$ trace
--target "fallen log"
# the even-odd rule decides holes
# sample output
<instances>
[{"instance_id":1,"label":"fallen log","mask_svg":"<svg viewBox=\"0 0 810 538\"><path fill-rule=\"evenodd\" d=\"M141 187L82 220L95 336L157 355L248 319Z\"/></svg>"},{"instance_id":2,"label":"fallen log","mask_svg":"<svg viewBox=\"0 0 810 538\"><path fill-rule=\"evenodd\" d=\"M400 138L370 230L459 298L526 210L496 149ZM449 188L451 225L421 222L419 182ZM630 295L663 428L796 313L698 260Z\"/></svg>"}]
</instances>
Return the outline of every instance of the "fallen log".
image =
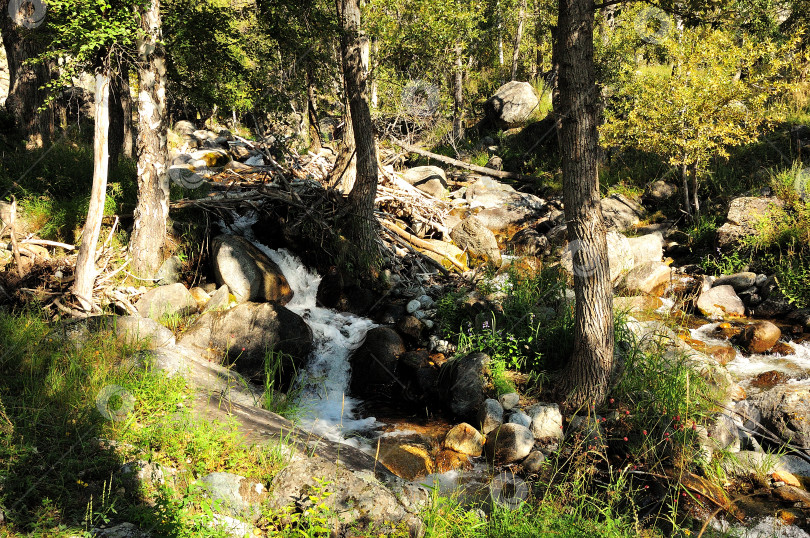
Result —
<instances>
[{"instance_id":1,"label":"fallen log","mask_svg":"<svg viewBox=\"0 0 810 538\"><path fill-rule=\"evenodd\" d=\"M380 223L387 229L415 246L435 253L446 259L458 269L462 273L468 269L458 261L436 249L433 245L409 233L393 223L382 219L380 219Z\"/></svg>"},{"instance_id":2,"label":"fallen log","mask_svg":"<svg viewBox=\"0 0 810 538\"><path fill-rule=\"evenodd\" d=\"M438 161L448 165L473 171L482 174L502 179L514 179L520 181L528 182L543 181L541 178L534 176L529 176L514 172L502 171L475 165L431 152L392 138L391 141L394 145L398 146L406 150Z\"/></svg>"}]
</instances>

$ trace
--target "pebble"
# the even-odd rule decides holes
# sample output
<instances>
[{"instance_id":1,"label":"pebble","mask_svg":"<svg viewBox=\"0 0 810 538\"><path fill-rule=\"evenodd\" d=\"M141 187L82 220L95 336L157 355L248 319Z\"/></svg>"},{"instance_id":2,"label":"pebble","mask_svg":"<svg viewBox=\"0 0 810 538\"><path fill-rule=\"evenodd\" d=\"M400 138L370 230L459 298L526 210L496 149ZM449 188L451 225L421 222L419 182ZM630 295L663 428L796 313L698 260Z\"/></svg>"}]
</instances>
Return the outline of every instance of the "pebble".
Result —
<instances>
[{"instance_id":1,"label":"pebble","mask_svg":"<svg viewBox=\"0 0 810 538\"><path fill-rule=\"evenodd\" d=\"M412 314L416 312L422 306L420 301L415 299L409 302L406 307L406 311L410 314Z\"/></svg>"},{"instance_id":2,"label":"pebble","mask_svg":"<svg viewBox=\"0 0 810 538\"><path fill-rule=\"evenodd\" d=\"M519 395L513 391L512 393L502 394L498 399L500 403L505 410L510 410L517 406L519 402Z\"/></svg>"},{"instance_id":3,"label":"pebble","mask_svg":"<svg viewBox=\"0 0 810 538\"><path fill-rule=\"evenodd\" d=\"M422 321L426 329L430 330L431 329L434 327L434 323L433 320L429 319L423 319Z\"/></svg>"},{"instance_id":4,"label":"pebble","mask_svg":"<svg viewBox=\"0 0 810 538\"><path fill-rule=\"evenodd\" d=\"M426 317L426 313L425 312L420 310L415 310L417 311L412 312L412 315L418 319L421 320L425 318Z\"/></svg>"},{"instance_id":5,"label":"pebble","mask_svg":"<svg viewBox=\"0 0 810 538\"><path fill-rule=\"evenodd\" d=\"M434 302L429 295L423 294L418 299L421 305L421 307L426 309L430 308L433 304Z\"/></svg>"}]
</instances>

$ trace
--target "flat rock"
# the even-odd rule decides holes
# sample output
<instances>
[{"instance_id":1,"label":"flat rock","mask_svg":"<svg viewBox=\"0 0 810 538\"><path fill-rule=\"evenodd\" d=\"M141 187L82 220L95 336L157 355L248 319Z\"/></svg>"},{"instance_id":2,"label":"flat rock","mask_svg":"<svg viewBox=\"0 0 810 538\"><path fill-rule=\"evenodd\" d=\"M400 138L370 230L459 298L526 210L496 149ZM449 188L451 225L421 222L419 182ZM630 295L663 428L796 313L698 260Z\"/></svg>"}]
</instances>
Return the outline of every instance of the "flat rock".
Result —
<instances>
[{"instance_id":1,"label":"flat rock","mask_svg":"<svg viewBox=\"0 0 810 538\"><path fill-rule=\"evenodd\" d=\"M153 288L144 293L135 305L136 308L141 316L151 318L157 320L166 315L187 315L197 311L197 304L194 298L181 282L169 285Z\"/></svg>"},{"instance_id":2,"label":"flat rock","mask_svg":"<svg viewBox=\"0 0 810 538\"><path fill-rule=\"evenodd\" d=\"M601 203L603 216L608 227L621 232L629 230L640 223L641 219L646 216L646 212L640 204L621 194L617 193L603 199Z\"/></svg>"},{"instance_id":3,"label":"flat rock","mask_svg":"<svg viewBox=\"0 0 810 538\"><path fill-rule=\"evenodd\" d=\"M661 262L663 258L663 251L664 243L662 234L657 233L628 238L628 243L633 254L635 266L650 262Z\"/></svg>"},{"instance_id":4,"label":"flat rock","mask_svg":"<svg viewBox=\"0 0 810 538\"><path fill-rule=\"evenodd\" d=\"M173 346L175 343L175 337L172 331L150 318L145 318L134 316L120 316L115 318L114 323L114 329L119 340L129 345L138 345L145 342L148 349L157 349L166 346Z\"/></svg>"},{"instance_id":5,"label":"flat rock","mask_svg":"<svg viewBox=\"0 0 810 538\"><path fill-rule=\"evenodd\" d=\"M697 306L701 313L705 316L711 319L722 319L729 316L743 316L745 313L745 307L740 298L736 294L733 287L729 285L722 285L713 287L707 291L702 292L698 299Z\"/></svg>"},{"instance_id":6,"label":"flat rock","mask_svg":"<svg viewBox=\"0 0 810 538\"><path fill-rule=\"evenodd\" d=\"M750 272L743 272L730 275L724 275L718 278L713 282L713 286L731 285L735 291L740 291L745 290L754 286L757 280L757 276L756 273Z\"/></svg>"},{"instance_id":7,"label":"flat rock","mask_svg":"<svg viewBox=\"0 0 810 538\"><path fill-rule=\"evenodd\" d=\"M255 522L262 516L260 504L267 498L267 491L263 484L232 473L224 472L213 472L199 479L199 483L204 487L212 500L220 503L218 510L225 510L232 515Z\"/></svg>"}]
</instances>

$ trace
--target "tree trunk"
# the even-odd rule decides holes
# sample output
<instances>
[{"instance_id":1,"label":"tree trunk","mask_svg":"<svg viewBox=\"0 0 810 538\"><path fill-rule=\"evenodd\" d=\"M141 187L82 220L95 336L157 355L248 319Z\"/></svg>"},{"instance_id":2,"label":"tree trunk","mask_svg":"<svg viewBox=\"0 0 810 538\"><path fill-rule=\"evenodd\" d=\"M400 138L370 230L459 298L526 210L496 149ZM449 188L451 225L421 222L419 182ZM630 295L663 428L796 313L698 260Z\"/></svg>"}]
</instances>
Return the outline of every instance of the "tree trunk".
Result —
<instances>
[{"instance_id":1,"label":"tree trunk","mask_svg":"<svg viewBox=\"0 0 810 538\"><path fill-rule=\"evenodd\" d=\"M96 272L95 263L97 242L99 238L105 204L108 168L109 101L110 75L107 67L96 74L95 91L94 173L89 207L77 259L73 292L85 311L91 311L94 307L92 297Z\"/></svg>"},{"instance_id":2,"label":"tree trunk","mask_svg":"<svg viewBox=\"0 0 810 538\"><path fill-rule=\"evenodd\" d=\"M15 118L18 131L28 147L40 147L50 139L53 129L52 106L41 112L37 111L47 97L47 90L40 89L51 80L51 62L31 64L26 61L39 55L44 49L45 42L40 39L44 36L36 34L36 30L18 26L8 14L9 0L0 0L0 29L8 63L9 79L9 90L5 105L7 112ZM23 3L23 8L29 4Z\"/></svg>"},{"instance_id":3,"label":"tree trunk","mask_svg":"<svg viewBox=\"0 0 810 538\"><path fill-rule=\"evenodd\" d=\"M362 265L375 265L379 259L379 252L377 246L377 224L374 215L374 203L376 196L378 176L378 165L374 135L367 95L367 66L363 62L362 51L364 38L361 33L360 19L361 15L360 0L337 0L338 17L341 25L341 50L344 78L351 116L356 152L356 178L355 183L348 197L350 212L346 233L356 247L357 261Z\"/></svg>"},{"instance_id":4,"label":"tree trunk","mask_svg":"<svg viewBox=\"0 0 810 538\"><path fill-rule=\"evenodd\" d=\"M521 0L518 18L518 25L516 30L514 46L511 69L511 80L514 81L517 77L517 73L520 48L522 37L525 20L526 9L527 5L527 0Z\"/></svg>"},{"instance_id":5,"label":"tree trunk","mask_svg":"<svg viewBox=\"0 0 810 538\"><path fill-rule=\"evenodd\" d=\"M109 148L109 165L111 169L115 170L124 146L124 133L125 113L123 107L121 78L126 68L122 68L119 72L113 73L111 78L109 102L110 111Z\"/></svg>"},{"instance_id":6,"label":"tree trunk","mask_svg":"<svg viewBox=\"0 0 810 538\"><path fill-rule=\"evenodd\" d=\"M696 223L700 217L700 203L698 195L698 185L699 181L698 174L698 160L696 159L692 166L691 172L692 186L692 200L694 220Z\"/></svg>"},{"instance_id":7,"label":"tree trunk","mask_svg":"<svg viewBox=\"0 0 810 538\"><path fill-rule=\"evenodd\" d=\"M459 42L455 47L455 63L453 89L454 108L453 111L453 136L455 140L461 139L464 135L463 112L463 81L464 77L463 60L462 56L463 52L461 44Z\"/></svg>"},{"instance_id":8,"label":"tree trunk","mask_svg":"<svg viewBox=\"0 0 810 538\"><path fill-rule=\"evenodd\" d=\"M130 72L128 67L122 72L120 98L122 106L124 119L123 124L123 155L129 158L133 158L134 137L132 115L132 102L130 82L129 78Z\"/></svg>"},{"instance_id":9,"label":"tree trunk","mask_svg":"<svg viewBox=\"0 0 810 538\"><path fill-rule=\"evenodd\" d=\"M344 109L345 109L343 130L340 143L338 145L338 152L335 164L329 178L329 184L333 186L339 191L347 195L354 187L356 176L356 149L352 117L348 97L344 101ZM348 92L346 83L344 81L344 91Z\"/></svg>"},{"instance_id":10,"label":"tree trunk","mask_svg":"<svg viewBox=\"0 0 810 538\"><path fill-rule=\"evenodd\" d=\"M138 72L139 82L137 153L138 151L138 201L134 214L135 222L130 243L130 251L135 274L153 277L162 262L169 208L169 178L167 172L167 122L165 92L166 75L165 56L161 41L160 0L151 0L148 9L141 10L141 25L148 37L140 44Z\"/></svg>"},{"instance_id":11,"label":"tree trunk","mask_svg":"<svg viewBox=\"0 0 810 538\"><path fill-rule=\"evenodd\" d=\"M612 287L609 274L605 225L603 220L597 170L599 93L595 81L593 37L594 0L560 0L555 63L559 65L558 90L555 94L554 110L558 124L562 165L565 212L573 256L575 300L574 353L562 373L558 390L565 407L572 410L603 402L617 366L613 355L614 341L612 307Z\"/></svg>"}]
</instances>

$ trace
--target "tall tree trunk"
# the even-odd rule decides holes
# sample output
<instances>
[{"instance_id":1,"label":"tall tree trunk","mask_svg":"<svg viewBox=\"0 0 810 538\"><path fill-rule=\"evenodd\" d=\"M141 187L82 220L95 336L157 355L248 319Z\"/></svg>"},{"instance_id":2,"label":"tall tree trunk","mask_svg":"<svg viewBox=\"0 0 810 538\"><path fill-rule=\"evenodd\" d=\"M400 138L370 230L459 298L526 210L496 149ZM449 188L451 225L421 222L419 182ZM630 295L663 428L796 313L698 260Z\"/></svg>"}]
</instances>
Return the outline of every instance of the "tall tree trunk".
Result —
<instances>
[{"instance_id":1,"label":"tall tree trunk","mask_svg":"<svg viewBox=\"0 0 810 538\"><path fill-rule=\"evenodd\" d=\"M575 300L574 353L562 373L558 390L565 406L570 409L600 403L605 399L611 378L615 372L612 296L605 228L602 213L597 170L599 93L595 81L593 37L594 0L560 0L556 43L554 49L559 67L558 90L555 95L554 111L557 119L562 162L565 214L573 256Z\"/></svg>"},{"instance_id":2,"label":"tall tree trunk","mask_svg":"<svg viewBox=\"0 0 810 538\"><path fill-rule=\"evenodd\" d=\"M378 176L378 165L374 135L367 95L367 65L363 64L362 50L364 38L361 33L361 18L360 0L337 0L338 17L341 25L341 53L344 78L353 128L356 151L356 181L348 197L350 212L347 233L357 248L357 261L364 265L375 265L379 259L379 253L376 242L377 225L374 215L374 203L376 196Z\"/></svg>"},{"instance_id":3,"label":"tall tree trunk","mask_svg":"<svg viewBox=\"0 0 810 538\"><path fill-rule=\"evenodd\" d=\"M138 202L134 213L135 221L130 244L130 252L136 274L152 277L158 269L162 261L169 207L169 178L167 172L167 121L165 91L166 76L165 55L162 45L160 7L160 0L151 0L149 7L141 10L141 27L146 36L139 46L139 57L138 74L139 82L137 151L138 155Z\"/></svg>"},{"instance_id":4,"label":"tall tree trunk","mask_svg":"<svg viewBox=\"0 0 810 538\"><path fill-rule=\"evenodd\" d=\"M126 68L121 67L120 71L112 73L110 88L109 107L110 105L109 154L110 158L109 163L110 168L114 170L117 166L124 144L124 135L125 113L123 107L121 78Z\"/></svg>"},{"instance_id":5,"label":"tall tree trunk","mask_svg":"<svg viewBox=\"0 0 810 538\"><path fill-rule=\"evenodd\" d=\"M309 117L310 135L312 142L312 147L313 151L318 152L322 147L322 143L319 123L317 111L317 101L315 91L315 84L311 62L308 62L307 71L307 108Z\"/></svg>"},{"instance_id":6,"label":"tall tree trunk","mask_svg":"<svg viewBox=\"0 0 810 538\"><path fill-rule=\"evenodd\" d=\"M335 164L329 178L329 184L334 186L337 190L345 194L349 194L354 186L356 178L356 149L352 117L347 96L344 100L344 108L343 129L341 139L338 145L338 152ZM348 94L347 86L344 81L344 91Z\"/></svg>"},{"instance_id":7,"label":"tall tree trunk","mask_svg":"<svg viewBox=\"0 0 810 538\"><path fill-rule=\"evenodd\" d=\"M453 93L454 106L453 111L453 136L455 140L459 140L464 136L463 109L463 83L464 77L463 60L462 56L463 52L461 44L457 43L455 47L455 63L454 70Z\"/></svg>"},{"instance_id":8,"label":"tall tree trunk","mask_svg":"<svg viewBox=\"0 0 810 538\"><path fill-rule=\"evenodd\" d=\"M132 114L133 110L132 105L132 100L130 82L130 70L128 65L122 72L120 96L124 119L123 124L123 155L129 158L133 158L133 150L135 142L134 137Z\"/></svg>"},{"instance_id":9,"label":"tall tree trunk","mask_svg":"<svg viewBox=\"0 0 810 538\"><path fill-rule=\"evenodd\" d=\"M73 292L85 311L91 311L93 307L92 295L96 276L95 258L97 245L100 233L105 203L108 172L109 99L110 83L109 68L105 68L96 73L95 89L94 173L88 212L82 235L76 266Z\"/></svg>"},{"instance_id":10,"label":"tall tree trunk","mask_svg":"<svg viewBox=\"0 0 810 538\"><path fill-rule=\"evenodd\" d=\"M371 108L378 109L378 82L375 70L376 66L375 64L378 53L378 43L376 37L371 37L371 48L369 68Z\"/></svg>"},{"instance_id":11,"label":"tall tree trunk","mask_svg":"<svg viewBox=\"0 0 810 538\"><path fill-rule=\"evenodd\" d=\"M14 117L21 136L29 147L38 147L48 142L53 132L53 116L51 105L41 112L37 111L46 98L46 90L41 89L51 78L51 62L31 64L26 61L39 55L44 49L44 43L40 41L41 35L37 35L36 30L18 26L9 14L9 0L0 0L0 29L8 63L9 77L9 92L5 103L6 111ZM23 3L21 7L25 8L27 4Z\"/></svg>"},{"instance_id":12,"label":"tall tree trunk","mask_svg":"<svg viewBox=\"0 0 810 538\"><path fill-rule=\"evenodd\" d=\"M520 48L525 20L527 3L527 0L521 0L518 18L518 25L516 30L512 60L511 71L511 80L516 80L517 76L518 63L519 59Z\"/></svg>"}]
</instances>

